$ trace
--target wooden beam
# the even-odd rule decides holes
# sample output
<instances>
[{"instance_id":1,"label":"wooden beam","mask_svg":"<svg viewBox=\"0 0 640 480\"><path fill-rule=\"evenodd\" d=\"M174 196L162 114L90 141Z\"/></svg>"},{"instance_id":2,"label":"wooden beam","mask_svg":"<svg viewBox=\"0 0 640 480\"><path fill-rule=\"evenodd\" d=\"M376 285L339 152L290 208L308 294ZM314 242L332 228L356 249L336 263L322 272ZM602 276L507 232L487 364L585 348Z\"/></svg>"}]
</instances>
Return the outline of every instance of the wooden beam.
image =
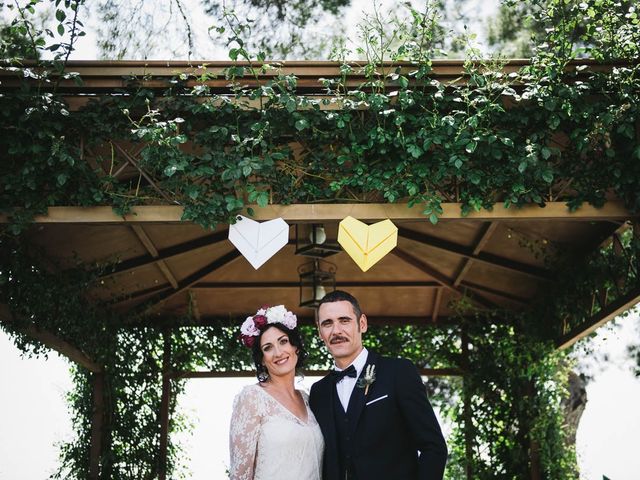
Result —
<instances>
[{"instance_id":1,"label":"wooden beam","mask_svg":"<svg viewBox=\"0 0 640 480\"><path fill-rule=\"evenodd\" d=\"M89 474L89 480L98 480L100 477L100 461L102 454L103 423L105 415L104 386L105 381L103 372L93 373L92 384L93 382L93 407L91 423L90 451Z\"/></svg>"},{"instance_id":2,"label":"wooden beam","mask_svg":"<svg viewBox=\"0 0 640 480\"><path fill-rule=\"evenodd\" d=\"M159 455L158 480L166 480L167 476L168 460L168 442L170 415L171 389L171 384L169 374L171 367L171 348L170 333L164 332L163 365L162 388L159 418L160 433L159 444Z\"/></svg>"},{"instance_id":3,"label":"wooden beam","mask_svg":"<svg viewBox=\"0 0 640 480\"><path fill-rule=\"evenodd\" d=\"M438 288L434 299L434 303L432 309L431 322L436 323L437 322L440 309L443 292L443 288Z\"/></svg>"},{"instance_id":4,"label":"wooden beam","mask_svg":"<svg viewBox=\"0 0 640 480\"><path fill-rule=\"evenodd\" d=\"M625 295L612 302L597 313L581 325L575 328L567 334L561 337L556 343L558 349L562 350L571 346L581 339L589 335L601 326L633 307L640 302L640 287L637 287Z\"/></svg>"},{"instance_id":5,"label":"wooden beam","mask_svg":"<svg viewBox=\"0 0 640 480\"><path fill-rule=\"evenodd\" d=\"M475 246L471 252L473 256L477 256L485 246L489 239L493 235L499 224L499 222L495 221L493 222L489 222L483 225L475 242L474 241ZM463 260L463 264L453 282L454 286L459 286L461 282L468 272L473 264L473 257L465 257Z\"/></svg>"},{"instance_id":6,"label":"wooden beam","mask_svg":"<svg viewBox=\"0 0 640 480\"><path fill-rule=\"evenodd\" d=\"M160 293L149 300L142 305L141 309L133 309L140 313L147 313L156 306L165 302L186 290L198 282L203 278L237 259L241 254L235 249L224 255L180 281L177 289L166 293Z\"/></svg>"},{"instance_id":7,"label":"wooden beam","mask_svg":"<svg viewBox=\"0 0 640 480\"><path fill-rule=\"evenodd\" d=\"M453 281L426 263L421 259L397 247L390 252L407 263L417 268L431 277L442 286L461 296L465 296L465 292L461 291L458 287L453 286ZM467 292L466 296L479 305L485 308L494 308L497 306L483 298L479 298L474 295L469 295Z\"/></svg>"},{"instance_id":8,"label":"wooden beam","mask_svg":"<svg viewBox=\"0 0 640 480\"><path fill-rule=\"evenodd\" d=\"M326 88L321 78L340 78L342 62L328 61L296 61L268 62L275 67L262 70L263 62L201 61L163 61L141 60L99 61L73 60L66 63L66 70L78 73L83 81L79 84L70 79L63 79L58 82L51 82L51 86L42 85L42 89L57 87L60 92L85 93L109 93L131 86L131 78L135 77L136 85L144 88L167 89L178 73L188 75L183 84L188 87L205 84L215 93L232 93L230 83L224 75L224 70L234 66L241 66L254 69L255 74L249 74L237 80L250 86L262 85L279 75L295 75L297 79L296 92L326 93ZM432 80L448 84L466 84L469 78L462 60L437 59L433 61L432 68L426 80L410 80L411 85L423 85ZM631 66L630 62L609 62L604 64L588 59L576 59L567 64L564 71L574 73L578 78L585 77L595 71L610 72L614 66ZM387 81L387 88L398 88L396 84L388 80L385 74L396 70L410 78L410 72L416 69L414 62L384 62L377 66L382 80ZM0 70L0 91L10 91L36 81L14 72ZM347 86L358 87L368 80L362 71L362 62L350 62L353 73L346 77ZM531 64L529 59L508 59L500 71L506 75ZM24 60L23 65L39 71L38 63ZM480 70L485 67L480 59L475 63ZM204 75L208 77L206 81L201 80Z\"/></svg>"},{"instance_id":9,"label":"wooden beam","mask_svg":"<svg viewBox=\"0 0 640 480\"><path fill-rule=\"evenodd\" d=\"M254 288L258 289L279 288L300 288L300 282L282 282L200 282L191 286L191 289L226 289L230 288L237 289L245 289ZM336 287L341 288L352 288L356 287L371 288L415 287L426 288L436 288L440 285L438 282L426 281L336 281Z\"/></svg>"},{"instance_id":10,"label":"wooden beam","mask_svg":"<svg viewBox=\"0 0 640 480\"><path fill-rule=\"evenodd\" d=\"M90 371L95 373L102 371L102 366L91 359L83 352L73 345L48 331L43 329L32 323L25 326L18 326L17 329L22 333L41 343L47 347L57 352ZM10 325L14 322L13 316L8 306L4 304L0 304L0 321Z\"/></svg>"},{"instance_id":11,"label":"wooden beam","mask_svg":"<svg viewBox=\"0 0 640 480\"><path fill-rule=\"evenodd\" d=\"M393 204L367 203L363 204L349 204L328 203L316 204L269 205L265 207L252 205L255 214L253 218L259 221L280 218L292 222L312 222L339 221L350 215L364 221L374 221L387 219L396 220L427 220L422 213L424 206L416 205L410 208L405 203ZM505 208L502 203L495 204L491 210L483 210L462 216L460 203L443 203L441 220L460 220L481 221L508 220L512 221L527 220L562 220L591 221L635 218L639 215L630 213L621 201L608 201L601 209L586 205L571 213L564 202L548 202L545 207L530 205L519 208ZM165 224L182 223L183 207L172 205L132 207L131 213L119 217L109 206L87 207L48 207L48 215L39 215L34 218L34 223L49 224L107 224L142 223ZM0 224L9 222L9 215L0 213ZM243 213L248 216L246 209Z\"/></svg>"},{"instance_id":12,"label":"wooden beam","mask_svg":"<svg viewBox=\"0 0 640 480\"><path fill-rule=\"evenodd\" d=\"M154 257L150 254L140 256L125 260L115 265L113 269L105 271L101 278L106 278L124 272L154 264L159 261L163 261L179 255L195 251L197 250L228 239L228 230L223 230L207 235L156 251L158 256Z\"/></svg>"},{"instance_id":13,"label":"wooden beam","mask_svg":"<svg viewBox=\"0 0 640 480\"><path fill-rule=\"evenodd\" d=\"M175 277L163 259L158 259L159 253L154 244L141 225L130 225L130 227L148 252L155 260L156 264L170 284L176 289L178 288L178 283Z\"/></svg>"},{"instance_id":14,"label":"wooden beam","mask_svg":"<svg viewBox=\"0 0 640 480\"><path fill-rule=\"evenodd\" d=\"M467 281L461 281L460 286L483 293L494 295L505 299L523 306L528 304L530 301L530 299L524 298L507 292L471 282Z\"/></svg>"},{"instance_id":15,"label":"wooden beam","mask_svg":"<svg viewBox=\"0 0 640 480\"><path fill-rule=\"evenodd\" d=\"M251 371L173 371L170 375L170 379L185 379L208 378L247 378L255 377L255 372ZM420 368L418 370L421 376L462 376L462 371L457 368ZM325 376L330 373L330 370L304 370L304 376Z\"/></svg>"},{"instance_id":16,"label":"wooden beam","mask_svg":"<svg viewBox=\"0 0 640 480\"><path fill-rule=\"evenodd\" d=\"M106 304L116 306L136 300L143 297L148 296L154 293L167 292L172 288L171 285L166 284L162 285L157 285L141 290L130 293L120 296L116 296L109 300Z\"/></svg>"},{"instance_id":17,"label":"wooden beam","mask_svg":"<svg viewBox=\"0 0 640 480\"><path fill-rule=\"evenodd\" d=\"M116 142L110 141L111 145L113 145L125 158L147 181L161 197L165 199L169 203L174 203L172 199L161 189L157 186L155 182L147 172L139 166L137 162L129 152L128 152Z\"/></svg>"},{"instance_id":18,"label":"wooden beam","mask_svg":"<svg viewBox=\"0 0 640 480\"><path fill-rule=\"evenodd\" d=\"M201 316L200 320L190 319L183 316L166 316L150 317L137 322L130 322L121 325L121 328L136 328L142 326L146 326L158 328L164 327L171 328L186 328L208 326L224 326L234 328L238 328L238 320L246 317L248 313L243 313L235 315L208 315L201 312ZM367 314L368 325L391 325L402 326L411 325L431 328L443 326L454 326L458 320L458 317L449 317L439 315L437 323L432 322L431 316L404 316L382 315L371 315ZM299 324L304 325L315 325L316 321L312 313L311 315L297 315Z\"/></svg>"},{"instance_id":19,"label":"wooden beam","mask_svg":"<svg viewBox=\"0 0 640 480\"><path fill-rule=\"evenodd\" d=\"M1 303L0 304L0 322L7 323L9 323L13 321L13 315L7 304Z\"/></svg>"},{"instance_id":20,"label":"wooden beam","mask_svg":"<svg viewBox=\"0 0 640 480\"><path fill-rule=\"evenodd\" d=\"M470 248L421 232L414 231L403 227L398 227L398 235L402 237L442 251L466 258L489 266L496 267L515 273L526 275L538 281L547 281L551 279L551 273L545 270L533 266L494 255L480 252L474 253L475 248ZM455 284L454 280L451 284Z\"/></svg>"}]
</instances>

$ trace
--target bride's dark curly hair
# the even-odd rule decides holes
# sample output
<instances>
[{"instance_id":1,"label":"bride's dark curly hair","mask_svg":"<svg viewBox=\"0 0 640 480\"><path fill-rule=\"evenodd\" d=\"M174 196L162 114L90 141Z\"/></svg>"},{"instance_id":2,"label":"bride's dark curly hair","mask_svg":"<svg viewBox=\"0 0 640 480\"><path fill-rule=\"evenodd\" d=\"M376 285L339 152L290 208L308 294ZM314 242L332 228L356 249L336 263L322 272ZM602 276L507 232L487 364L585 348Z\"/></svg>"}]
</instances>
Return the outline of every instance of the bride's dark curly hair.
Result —
<instances>
[{"instance_id":1,"label":"bride's dark curly hair","mask_svg":"<svg viewBox=\"0 0 640 480\"><path fill-rule=\"evenodd\" d=\"M277 322L275 323L267 324L260 332L252 346L252 353L256 371L256 376L259 382L263 383L269 379L269 372L262 362L264 356L261 347L261 338L264 333L271 328L274 327L286 334L290 342L297 350L298 359L296 365L296 373L301 375L304 362L307 357L307 353L305 349L299 332L297 328L291 329L281 323Z\"/></svg>"}]
</instances>

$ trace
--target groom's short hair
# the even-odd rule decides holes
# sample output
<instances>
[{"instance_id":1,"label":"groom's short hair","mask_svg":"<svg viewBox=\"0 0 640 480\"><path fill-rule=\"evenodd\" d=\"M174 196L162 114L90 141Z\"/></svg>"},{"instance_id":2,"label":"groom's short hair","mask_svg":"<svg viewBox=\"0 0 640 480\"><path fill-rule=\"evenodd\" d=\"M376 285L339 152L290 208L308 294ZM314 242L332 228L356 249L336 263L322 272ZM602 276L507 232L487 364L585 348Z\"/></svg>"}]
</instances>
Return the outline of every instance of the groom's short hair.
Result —
<instances>
[{"instance_id":1,"label":"groom's short hair","mask_svg":"<svg viewBox=\"0 0 640 480\"><path fill-rule=\"evenodd\" d=\"M354 320L358 321L362 315L362 311L359 304L358 300L353 296L347 292L340 290L334 290L334 291L327 293L321 300L318 306L318 309L322 304L343 301L348 301L352 306L357 319Z\"/></svg>"}]
</instances>

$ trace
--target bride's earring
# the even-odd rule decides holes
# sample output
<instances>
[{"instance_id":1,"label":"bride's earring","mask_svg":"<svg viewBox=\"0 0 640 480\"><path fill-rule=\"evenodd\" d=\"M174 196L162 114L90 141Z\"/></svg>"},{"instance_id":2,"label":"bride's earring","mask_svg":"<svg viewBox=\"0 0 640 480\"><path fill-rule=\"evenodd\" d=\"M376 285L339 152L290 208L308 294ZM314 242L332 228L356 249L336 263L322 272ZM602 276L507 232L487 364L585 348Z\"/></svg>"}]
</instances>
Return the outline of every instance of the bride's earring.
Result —
<instances>
[{"instance_id":1,"label":"bride's earring","mask_svg":"<svg viewBox=\"0 0 640 480\"><path fill-rule=\"evenodd\" d=\"M265 366L264 365L260 365L258 369L257 378L260 383L266 382L269 378L269 374Z\"/></svg>"}]
</instances>

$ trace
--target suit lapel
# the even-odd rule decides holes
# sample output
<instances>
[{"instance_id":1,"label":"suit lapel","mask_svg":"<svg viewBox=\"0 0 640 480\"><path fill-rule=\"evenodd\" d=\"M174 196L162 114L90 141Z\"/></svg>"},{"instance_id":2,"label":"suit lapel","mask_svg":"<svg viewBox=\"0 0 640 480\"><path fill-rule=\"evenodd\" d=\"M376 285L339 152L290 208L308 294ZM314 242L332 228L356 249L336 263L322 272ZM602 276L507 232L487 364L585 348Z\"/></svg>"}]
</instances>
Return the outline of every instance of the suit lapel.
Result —
<instances>
[{"instance_id":1,"label":"suit lapel","mask_svg":"<svg viewBox=\"0 0 640 480\"><path fill-rule=\"evenodd\" d=\"M334 396L336 395L335 386L332 378L328 376L321 383L321 388L319 405L321 408L319 418L316 419L321 426L322 424L330 439L335 440L336 435L334 415Z\"/></svg>"},{"instance_id":2,"label":"suit lapel","mask_svg":"<svg viewBox=\"0 0 640 480\"><path fill-rule=\"evenodd\" d=\"M350 399L348 407L348 413L350 420L351 433L355 432L366 402L368 395L370 395L372 387L369 387L367 398L365 395L365 389L360 387L356 384ZM367 368L370 365L376 365L378 357L374 352L369 351L365 365L360 374L358 381L363 378Z\"/></svg>"}]
</instances>

